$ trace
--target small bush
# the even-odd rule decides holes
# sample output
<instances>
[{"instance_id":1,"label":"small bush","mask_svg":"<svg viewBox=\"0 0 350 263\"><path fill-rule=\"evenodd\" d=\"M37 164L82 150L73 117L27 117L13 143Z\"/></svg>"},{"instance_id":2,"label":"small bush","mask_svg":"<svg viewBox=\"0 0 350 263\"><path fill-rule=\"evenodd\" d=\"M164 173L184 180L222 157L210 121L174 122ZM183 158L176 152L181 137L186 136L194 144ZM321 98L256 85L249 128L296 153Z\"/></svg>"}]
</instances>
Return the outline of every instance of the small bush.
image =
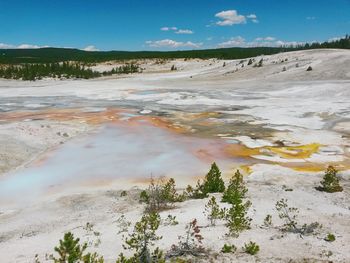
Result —
<instances>
[{"instance_id":1,"label":"small bush","mask_svg":"<svg viewBox=\"0 0 350 263\"><path fill-rule=\"evenodd\" d=\"M272 217L269 213L264 219L264 226L267 227L271 227L272 225Z\"/></svg>"},{"instance_id":2,"label":"small bush","mask_svg":"<svg viewBox=\"0 0 350 263\"><path fill-rule=\"evenodd\" d=\"M318 189L316 190L323 191L329 193L339 192L343 191L343 189L340 185L338 176L337 175L338 171L332 166L328 166L327 170L326 170L322 180L321 182L321 186L315 188Z\"/></svg>"},{"instance_id":3,"label":"small bush","mask_svg":"<svg viewBox=\"0 0 350 263\"><path fill-rule=\"evenodd\" d=\"M260 249L259 245L258 245L254 242L250 241L248 244L244 244L244 245L243 249L245 253L252 255L256 255L259 251Z\"/></svg>"},{"instance_id":4,"label":"small bush","mask_svg":"<svg viewBox=\"0 0 350 263\"><path fill-rule=\"evenodd\" d=\"M149 198L150 198L146 190L142 190L140 194L139 201L141 203L147 203L149 202Z\"/></svg>"},{"instance_id":5,"label":"small bush","mask_svg":"<svg viewBox=\"0 0 350 263\"><path fill-rule=\"evenodd\" d=\"M205 191L204 188L204 184L199 181L201 180L198 180L197 183L196 188L191 187L193 186L188 185L186 189L186 193L188 197L188 198L195 199L202 199L208 197L208 195Z\"/></svg>"},{"instance_id":6,"label":"small bush","mask_svg":"<svg viewBox=\"0 0 350 263\"><path fill-rule=\"evenodd\" d=\"M286 199L280 199L276 204L276 209L278 212L280 220L281 218L284 222L284 223L281 228L282 231L288 232L297 233L301 235L307 235L312 234L314 233L316 229L318 229L322 227L318 222L314 222L309 224L305 224L301 226L298 225L297 219L297 215L299 212L298 208L293 207L289 207Z\"/></svg>"},{"instance_id":7,"label":"small bush","mask_svg":"<svg viewBox=\"0 0 350 263\"><path fill-rule=\"evenodd\" d=\"M312 71L314 69L310 66L309 66L306 71Z\"/></svg>"},{"instance_id":8,"label":"small bush","mask_svg":"<svg viewBox=\"0 0 350 263\"><path fill-rule=\"evenodd\" d=\"M135 224L133 232L125 239L125 245L123 245L124 249L127 249L135 251L134 255L130 258L126 258L123 254L120 254L117 263L132 263L141 262L139 263L165 262L163 254L157 247L151 252L151 246L153 246L155 241L159 240L163 237L158 236L156 232L160 224L160 217L158 213L150 213L143 215L140 221Z\"/></svg>"},{"instance_id":9,"label":"small bush","mask_svg":"<svg viewBox=\"0 0 350 263\"><path fill-rule=\"evenodd\" d=\"M120 197L124 197L127 196L127 191L122 191L120 195Z\"/></svg>"},{"instance_id":10,"label":"small bush","mask_svg":"<svg viewBox=\"0 0 350 263\"><path fill-rule=\"evenodd\" d=\"M288 200L286 199L282 199L278 201L277 201L275 206L277 211L278 211L279 218L283 220L285 222L284 223L281 229L284 231L292 231L292 232L297 230L297 215L299 212L298 208L288 206Z\"/></svg>"},{"instance_id":11,"label":"small bush","mask_svg":"<svg viewBox=\"0 0 350 263\"><path fill-rule=\"evenodd\" d=\"M235 245L224 244L224 245L221 250L222 253L234 253L238 250L237 249Z\"/></svg>"},{"instance_id":12,"label":"small bush","mask_svg":"<svg viewBox=\"0 0 350 263\"><path fill-rule=\"evenodd\" d=\"M173 216L169 214L165 220L164 220L163 224L166 226L170 225L172 226L177 225L180 223L176 220L176 216Z\"/></svg>"},{"instance_id":13,"label":"small bush","mask_svg":"<svg viewBox=\"0 0 350 263\"><path fill-rule=\"evenodd\" d=\"M204 255L205 251L205 250L202 245L203 236L201 235L199 226L197 224L197 220L195 219L188 224L186 228L186 232L184 236L179 236L179 243L176 245L172 245L171 249L167 254L167 258L171 258L185 256L199 256Z\"/></svg>"},{"instance_id":14,"label":"small bush","mask_svg":"<svg viewBox=\"0 0 350 263\"><path fill-rule=\"evenodd\" d=\"M217 220L220 219L224 218L226 210L220 208L216 201L216 199L213 195L213 197L211 197L209 201L205 206L205 211L204 213L210 221L210 223L213 227L215 225Z\"/></svg>"},{"instance_id":15,"label":"small bush","mask_svg":"<svg viewBox=\"0 0 350 263\"><path fill-rule=\"evenodd\" d=\"M140 194L140 202L143 202L147 204L146 209L147 212L156 212L167 209L171 208L175 202L181 202L185 200L185 195L181 195L177 193L176 188L175 181L172 177L166 182L162 177L158 180L151 178L151 182L147 190L143 190Z\"/></svg>"},{"instance_id":16,"label":"small bush","mask_svg":"<svg viewBox=\"0 0 350 263\"><path fill-rule=\"evenodd\" d=\"M323 239L328 242L332 242L336 240L335 235L330 233L328 233L326 237Z\"/></svg>"}]
</instances>

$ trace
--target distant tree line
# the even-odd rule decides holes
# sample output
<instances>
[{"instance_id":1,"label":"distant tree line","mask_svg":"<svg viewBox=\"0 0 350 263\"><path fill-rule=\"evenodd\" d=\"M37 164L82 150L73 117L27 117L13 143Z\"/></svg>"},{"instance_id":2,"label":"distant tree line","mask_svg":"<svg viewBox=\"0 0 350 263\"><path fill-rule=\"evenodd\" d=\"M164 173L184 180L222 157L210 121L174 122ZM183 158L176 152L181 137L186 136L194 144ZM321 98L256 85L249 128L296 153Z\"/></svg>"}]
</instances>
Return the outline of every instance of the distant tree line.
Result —
<instances>
[{"instance_id":1,"label":"distant tree line","mask_svg":"<svg viewBox=\"0 0 350 263\"><path fill-rule=\"evenodd\" d=\"M39 64L37 63L33 64L29 63L17 65L8 65L0 66L0 78L13 79L30 80L32 81L41 79L46 77L55 78L77 78L86 79L95 78L103 76L107 76L115 74L127 74L132 73L139 72L139 67L134 64L128 64L114 68L109 71L105 71L101 73L93 70L78 63L63 62L61 63L47 63Z\"/></svg>"},{"instance_id":2,"label":"distant tree line","mask_svg":"<svg viewBox=\"0 0 350 263\"><path fill-rule=\"evenodd\" d=\"M66 61L74 61L84 63L90 63L116 60L120 61L124 60L139 59L150 59L157 58L161 59L184 58L192 58L207 59L211 58L226 59L243 59L251 57L255 57L263 54L268 55L276 54L282 52L301 50L305 49L328 48L333 48L350 49L350 39L347 34L344 38L336 40L323 42L324 43L316 43L275 47L258 47L242 48L238 47L230 48L211 49L201 50L173 51L162 52L154 51L138 51L134 52L122 51L85 51L76 49L54 48L28 49L6 49L0 50L0 64L38 63L50 63Z\"/></svg>"}]
</instances>

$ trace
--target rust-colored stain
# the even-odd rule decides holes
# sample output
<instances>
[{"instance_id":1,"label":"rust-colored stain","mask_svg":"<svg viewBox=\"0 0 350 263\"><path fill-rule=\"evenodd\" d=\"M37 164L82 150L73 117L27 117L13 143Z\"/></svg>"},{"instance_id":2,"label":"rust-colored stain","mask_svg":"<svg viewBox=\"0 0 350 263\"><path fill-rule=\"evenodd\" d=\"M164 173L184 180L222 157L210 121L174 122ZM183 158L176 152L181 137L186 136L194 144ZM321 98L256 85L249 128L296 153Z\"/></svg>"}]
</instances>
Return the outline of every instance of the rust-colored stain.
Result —
<instances>
[{"instance_id":1,"label":"rust-colored stain","mask_svg":"<svg viewBox=\"0 0 350 263\"><path fill-rule=\"evenodd\" d=\"M75 121L95 125L106 123L122 123L131 127L135 125L137 126L147 124L179 134L184 134L191 135L191 127L170 120L165 117L145 115L134 115L136 110L116 108L112 107L102 111L87 111L83 108L58 109L54 109L31 111L5 112L0 114L0 121L11 122L29 120L38 120L69 121ZM337 163L314 163L306 161L315 153L317 153L322 145L315 143L293 146L267 146L254 148L250 148L242 144L229 144L218 138L213 144L207 145L207 148L197 149L191 153L199 159L207 161L211 161L223 159L238 158L253 160L254 156L260 155L276 157L287 159L292 159L298 162L290 162L284 163L276 161L257 160L260 162L276 164L293 169L297 171L312 172L324 171L328 164L336 164L340 171L350 169L350 164L348 160ZM205 112L201 113L176 113L175 115L180 119L189 121L196 120L204 126L211 126L214 122L208 118L213 118L220 117L220 113L212 112ZM241 166L240 169L245 174L250 174L251 170L249 166ZM48 156L42 157L35 162L35 165L41 165ZM93 147L93 145L86 145L86 148ZM124 117L130 113L130 117L126 118Z\"/></svg>"},{"instance_id":2,"label":"rust-colored stain","mask_svg":"<svg viewBox=\"0 0 350 263\"><path fill-rule=\"evenodd\" d=\"M120 114L128 111L122 109L118 109L110 108L104 111L94 112L84 111L84 109L75 109L51 109L43 111L14 112L0 113L0 120L5 121L22 121L30 119L37 120L44 119L44 120L67 121L76 121L85 122L89 124L100 124L117 120L121 117Z\"/></svg>"}]
</instances>

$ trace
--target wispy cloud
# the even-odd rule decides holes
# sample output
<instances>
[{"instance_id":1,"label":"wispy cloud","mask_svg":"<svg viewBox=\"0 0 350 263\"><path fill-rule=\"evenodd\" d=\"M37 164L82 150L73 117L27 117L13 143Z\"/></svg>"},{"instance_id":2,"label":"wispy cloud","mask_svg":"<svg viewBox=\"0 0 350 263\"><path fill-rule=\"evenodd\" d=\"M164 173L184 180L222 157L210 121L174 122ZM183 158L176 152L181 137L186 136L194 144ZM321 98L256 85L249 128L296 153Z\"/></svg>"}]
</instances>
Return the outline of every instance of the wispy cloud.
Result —
<instances>
[{"instance_id":1,"label":"wispy cloud","mask_svg":"<svg viewBox=\"0 0 350 263\"><path fill-rule=\"evenodd\" d=\"M257 14L251 14L247 16L246 17L246 18L251 19L252 22L255 23L259 23L259 21L256 15Z\"/></svg>"},{"instance_id":2,"label":"wispy cloud","mask_svg":"<svg viewBox=\"0 0 350 263\"><path fill-rule=\"evenodd\" d=\"M162 39L164 40L150 41L146 41L146 43L149 47L160 48L200 48L202 45L202 43L195 43L190 41L184 42L179 42L174 40L168 39Z\"/></svg>"},{"instance_id":3,"label":"wispy cloud","mask_svg":"<svg viewBox=\"0 0 350 263\"><path fill-rule=\"evenodd\" d=\"M171 31L177 34L193 34L194 32L192 30L188 29L180 29L174 26L172 27L163 27L159 29L162 31Z\"/></svg>"},{"instance_id":4,"label":"wispy cloud","mask_svg":"<svg viewBox=\"0 0 350 263\"><path fill-rule=\"evenodd\" d=\"M177 27L163 27L159 29L162 31L176 31L177 29Z\"/></svg>"},{"instance_id":5,"label":"wispy cloud","mask_svg":"<svg viewBox=\"0 0 350 263\"><path fill-rule=\"evenodd\" d=\"M298 45L305 44L305 42L289 41L285 41L279 40L274 37L269 37L271 36L265 37L259 37L255 39L252 41L248 41L242 37L240 36L236 36L238 37L233 37L228 40L218 44L217 47L221 48L236 47L271 47L288 46L292 45L294 46Z\"/></svg>"},{"instance_id":6,"label":"wispy cloud","mask_svg":"<svg viewBox=\"0 0 350 263\"><path fill-rule=\"evenodd\" d=\"M49 47L47 46L43 46L28 44L24 44L16 45L10 44L0 43L0 49L36 49L45 47Z\"/></svg>"},{"instance_id":7,"label":"wispy cloud","mask_svg":"<svg viewBox=\"0 0 350 263\"><path fill-rule=\"evenodd\" d=\"M93 45L90 45L86 47L81 50L88 51L101 51Z\"/></svg>"},{"instance_id":8,"label":"wispy cloud","mask_svg":"<svg viewBox=\"0 0 350 263\"><path fill-rule=\"evenodd\" d=\"M177 34L191 34L195 33L191 30L187 29L180 29L175 32Z\"/></svg>"},{"instance_id":9,"label":"wispy cloud","mask_svg":"<svg viewBox=\"0 0 350 263\"><path fill-rule=\"evenodd\" d=\"M308 20L316 20L316 17L314 16L309 16L305 18Z\"/></svg>"},{"instance_id":10,"label":"wispy cloud","mask_svg":"<svg viewBox=\"0 0 350 263\"><path fill-rule=\"evenodd\" d=\"M237 10L225 10L227 11L222 11L216 14L215 13L215 17L219 18L220 20L216 22L216 25L223 26L230 26L239 24L243 24L247 23L247 20L251 20L253 23L257 23L259 22L256 14L250 14L246 16L244 15L239 14Z\"/></svg>"}]
</instances>

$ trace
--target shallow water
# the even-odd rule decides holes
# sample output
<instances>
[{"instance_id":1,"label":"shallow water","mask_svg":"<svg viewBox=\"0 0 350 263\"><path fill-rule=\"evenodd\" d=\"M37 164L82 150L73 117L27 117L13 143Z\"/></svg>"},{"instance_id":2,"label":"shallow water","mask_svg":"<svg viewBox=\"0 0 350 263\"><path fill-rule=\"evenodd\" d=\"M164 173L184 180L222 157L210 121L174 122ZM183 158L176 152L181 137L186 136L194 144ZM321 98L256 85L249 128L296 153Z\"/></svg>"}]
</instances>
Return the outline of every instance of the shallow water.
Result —
<instances>
[{"instance_id":1,"label":"shallow water","mask_svg":"<svg viewBox=\"0 0 350 263\"><path fill-rule=\"evenodd\" d=\"M224 168L228 168L233 163L223 154L224 141L219 139L202 139L183 135L160 128L141 120L135 123L122 122L117 124L110 124L87 136L73 139L49 153L28 167L8 175L0 181L0 196L2 200L15 197L19 199L38 196L49 191L62 191L72 187L99 184L99 182L118 182L118 179L125 179L133 181L144 181L152 176L157 177L164 176L186 181L205 175L212 161L220 160L219 164Z\"/></svg>"}]
</instances>

